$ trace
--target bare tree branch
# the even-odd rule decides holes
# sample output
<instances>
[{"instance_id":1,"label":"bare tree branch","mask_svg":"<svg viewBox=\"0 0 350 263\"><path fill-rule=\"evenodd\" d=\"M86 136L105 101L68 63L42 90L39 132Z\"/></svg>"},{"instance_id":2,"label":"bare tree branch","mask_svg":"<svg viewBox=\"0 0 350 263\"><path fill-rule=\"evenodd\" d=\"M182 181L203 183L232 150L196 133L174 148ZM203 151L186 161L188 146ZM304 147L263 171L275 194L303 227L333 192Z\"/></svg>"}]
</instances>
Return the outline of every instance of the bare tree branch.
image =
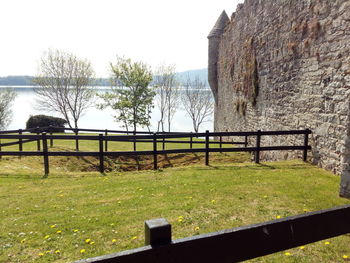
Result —
<instances>
[{"instance_id":1,"label":"bare tree branch","mask_svg":"<svg viewBox=\"0 0 350 263\"><path fill-rule=\"evenodd\" d=\"M78 59L75 55L57 50L50 50L41 58L40 71L33 82L39 87L33 89L38 96L38 109L59 113L67 122L70 128L78 128L78 121L84 113L92 104L92 100L95 95L94 91L89 86L92 80L94 73L90 63L86 60Z\"/></svg>"}]
</instances>

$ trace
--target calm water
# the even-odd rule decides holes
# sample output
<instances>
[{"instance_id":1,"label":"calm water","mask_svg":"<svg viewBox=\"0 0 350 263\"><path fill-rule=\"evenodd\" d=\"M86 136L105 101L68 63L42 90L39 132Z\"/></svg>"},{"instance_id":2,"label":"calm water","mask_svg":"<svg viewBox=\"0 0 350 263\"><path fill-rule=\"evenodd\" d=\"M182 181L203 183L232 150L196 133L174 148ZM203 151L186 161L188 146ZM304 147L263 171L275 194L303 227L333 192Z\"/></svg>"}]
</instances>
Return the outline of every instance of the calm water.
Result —
<instances>
[{"instance_id":1,"label":"calm water","mask_svg":"<svg viewBox=\"0 0 350 263\"><path fill-rule=\"evenodd\" d=\"M25 128L26 122L30 115L44 114L47 115L58 116L57 114L36 109L36 101L35 94L32 87L13 87L17 95L12 107L13 113L13 118L11 123L7 129L21 129ZM86 111L86 113L79 119L79 127L84 128L107 129L123 129L120 123L115 122L113 115L114 112L108 108L102 111L92 107ZM172 123L172 131L193 131L191 119L187 116L185 111L180 106L175 114ZM157 130L157 122L159 119L159 114L155 101L155 108L153 109L151 121L151 130ZM208 130L213 131L212 117L211 120L202 124L200 128L201 131ZM107 91L105 87L97 88L98 93L103 93ZM96 98L96 103L99 101Z\"/></svg>"}]
</instances>

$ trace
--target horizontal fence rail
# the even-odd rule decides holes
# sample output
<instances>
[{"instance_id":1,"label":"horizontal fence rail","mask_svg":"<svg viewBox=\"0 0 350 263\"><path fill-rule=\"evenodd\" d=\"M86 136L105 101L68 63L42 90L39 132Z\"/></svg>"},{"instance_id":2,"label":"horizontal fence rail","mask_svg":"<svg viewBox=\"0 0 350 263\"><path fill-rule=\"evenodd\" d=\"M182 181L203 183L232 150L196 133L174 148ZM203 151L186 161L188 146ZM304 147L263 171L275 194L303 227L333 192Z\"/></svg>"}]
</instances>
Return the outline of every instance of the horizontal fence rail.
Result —
<instances>
[{"instance_id":1,"label":"horizontal fence rail","mask_svg":"<svg viewBox=\"0 0 350 263\"><path fill-rule=\"evenodd\" d=\"M214 262L227 263L238 262L263 256L310 243L350 233L350 205L346 205L325 210L317 211L270 221L263 223L219 231L171 241L171 225L164 219L158 219L150 220L145 222L145 247L135 249L113 254L75 261L74 263L165 263L169 262L176 263L210 263Z\"/></svg>"},{"instance_id":2,"label":"horizontal fence rail","mask_svg":"<svg viewBox=\"0 0 350 263\"><path fill-rule=\"evenodd\" d=\"M114 134L110 133L120 131L89 129L75 129L63 128L66 130L73 130L77 132L70 134L57 134L42 132L43 131L52 131L61 127L49 127L22 130L1 131L0 135L0 139L15 140L10 142L0 143L0 156L44 156L45 176L49 175L49 161L48 157L57 156L93 156L98 157L100 163L99 168L100 172L104 173L104 158L107 157L153 155L153 168L158 170L158 155L189 153L205 153L205 164L209 166L210 153L221 152L246 152L255 153L255 163L260 163L260 152L267 151L276 151L295 150L303 152L303 160L307 161L307 153L311 148L308 142L308 137L311 132L310 130L270 131L232 132L211 132L207 131L204 133L180 132L176 133L158 133L148 134L148 132L136 132L132 135L125 134L125 135ZM303 145L261 146L261 136L275 136L278 135L304 135ZM53 147L54 140L75 140L76 151L50 151L48 146ZM133 144L133 151L108 151L108 142L129 142ZM95 151L79 151L79 141L94 141L98 142L98 146ZM37 151L23 151L23 144L37 141ZM165 145L171 143L184 144L189 146L188 148L174 149L165 149ZM153 144L152 150L137 150L137 143L148 143ZM97 135L79 135L77 131L104 132ZM223 138L236 137L244 137L244 141L223 141ZM6 151L2 148L13 145L19 145L18 151ZM248 145L248 138L255 138L255 145ZM203 138L202 141L194 141L193 138ZM204 145L200 148L193 148L193 145ZM162 149L157 148L160 142L162 145ZM215 141L210 139L215 137L220 139ZM22 134L29 131L32 134ZM188 139L186 140L176 140L178 139ZM231 145L233 147L225 147Z\"/></svg>"}]
</instances>

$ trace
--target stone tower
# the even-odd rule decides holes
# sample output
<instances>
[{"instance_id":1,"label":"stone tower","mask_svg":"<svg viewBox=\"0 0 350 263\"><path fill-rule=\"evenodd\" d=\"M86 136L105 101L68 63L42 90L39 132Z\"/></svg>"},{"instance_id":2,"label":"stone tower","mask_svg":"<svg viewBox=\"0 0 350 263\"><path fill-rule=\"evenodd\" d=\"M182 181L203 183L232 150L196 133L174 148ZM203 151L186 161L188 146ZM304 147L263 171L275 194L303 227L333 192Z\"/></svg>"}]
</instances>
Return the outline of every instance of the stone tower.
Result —
<instances>
[{"instance_id":1,"label":"stone tower","mask_svg":"<svg viewBox=\"0 0 350 263\"><path fill-rule=\"evenodd\" d=\"M225 27L230 20L226 12L224 10L219 17L210 33L209 32L208 38L209 42L208 55L208 81L214 96L215 100L215 104L217 104L218 92L218 85L217 68L218 56L220 41L222 35L224 31Z\"/></svg>"}]
</instances>

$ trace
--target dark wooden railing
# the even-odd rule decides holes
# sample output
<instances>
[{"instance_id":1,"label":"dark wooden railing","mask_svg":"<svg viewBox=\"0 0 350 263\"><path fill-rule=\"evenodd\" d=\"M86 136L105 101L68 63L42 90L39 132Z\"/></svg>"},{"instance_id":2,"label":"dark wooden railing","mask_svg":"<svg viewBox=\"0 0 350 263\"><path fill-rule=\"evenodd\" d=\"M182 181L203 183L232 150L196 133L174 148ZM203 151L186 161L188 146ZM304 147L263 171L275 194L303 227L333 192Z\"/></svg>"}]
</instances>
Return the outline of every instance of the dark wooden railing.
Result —
<instances>
[{"instance_id":1,"label":"dark wooden railing","mask_svg":"<svg viewBox=\"0 0 350 263\"><path fill-rule=\"evenodd\" d=\"M130 156L153 155L153 164L154 169L158 169L158 165L157 156L161 154L198 153L205 153L205 164L209 166L210 153L217 152L251 152L255 153L255 162L260 163L260 151L267 151L296 150L303 151L303 160L307 161L307 151L311 149L308 143L308 135L312 132L308 130L272 131L240 132L211 132L207 131L204 133L154 133L151 135L146 132L139 132L142 134L124 135L106 135L109 132L105 130L87 129L80 129L73 134L48 134L42 130L51 131L46 128L41 128L41 130L37 129L0 132L0 139L10 139L19 141L0 144L0 156L10 155L11 156L43 156L45 176L49 175L49 161L48 157L53 156L94 156L99 158L99 169L102 174L104 171L104 156ZM85 140L94 141L98 141L98 151L49 151L48 146L48 139L52 148L55 140L74 140L78 146L80 141ZM261 146L261 136L274 136L276 135L304 135L303 145L265 146ZM132 142L134 146L134 151L108 151L108 143L112 141L117 142ZM174 143L189 144L189 148L183 149L165 149L165 143ZM37 151L23 151L23 144L37 140ZM141 142L152 143L154 148L151 150L137 151L136 145ZM245 137L245 142L226 142L222 141L222 137ZM19 144L19 151L3 151L2 147L13 145ZM80 131L96 132L103 131L105 132L98 135L75 135ZM255 137L256 147L248 145L248 137ZM204 144L204 148L193 148L193 144ZM237 147L221 147L229 144L242 145ZM163 149L159 150L156 143L163 143ZM219 142L209 140L214 137L221 138ZM204 138L204 141L194 141L193 138ZM214 144L219 144L219 148L209 147ZM37 134L23 134L23 132L31 132ZM173 140L176 139L186 139L190 140ZM19 134L9 134L15 132ZM47 127L52 129L56 127ZM42 145L42 150L39 146Z\"/></svg>"},{"instance_id":2,"label":"dark wooden railing","mask_svg":"<svg viewBox=\"0 0 350 263\"><path fill-rule=\"evenodd\" d=\"M164 218L151 220L145 222L145 247L135 249L107 255L77 261L74 263L166 263L170 262L175 263L211 263L215 262L226 263L238 262L263 256L299 246L345 234L350 233L350 205L338 207L284 218L253 225L223 230L216 232L189 237L172 241L171 236L171 226Z\"/></svg>"}]
</instances>

